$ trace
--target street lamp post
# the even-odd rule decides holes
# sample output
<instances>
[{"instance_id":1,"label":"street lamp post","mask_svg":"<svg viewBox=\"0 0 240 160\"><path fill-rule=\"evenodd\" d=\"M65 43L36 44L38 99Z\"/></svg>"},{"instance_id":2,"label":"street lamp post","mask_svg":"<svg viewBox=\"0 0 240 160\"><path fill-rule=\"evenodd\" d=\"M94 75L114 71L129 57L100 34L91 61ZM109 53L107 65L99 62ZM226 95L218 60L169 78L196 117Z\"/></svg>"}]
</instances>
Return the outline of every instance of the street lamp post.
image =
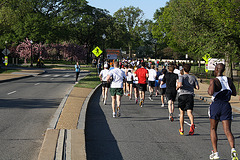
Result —
<instances>
[{"instance_id":1,"label":"street lamp post","mask_svg":"<svg viewBox=\"0 0 240 160\"><path fill-rule=\"evenodd\" d=\"M32 45L33 41L32 40L30 41L31 45L31 63L30 67L33 67L33 60L32 49Z\"/></svg>"},{"instance_id":2,"label":"street lamp post","mask_svg":"<svg viewBox=\"0 0 240 160\"><path fill-rule=\"evenodd\" d=\"M103 45L104 43L103 48L104 46L103 51L103 62L104 64L104 60L105 56L104 58L105 50L105 43L106 35L104 34L102 35L103 41Z\"/></svg>"}]
</instances>

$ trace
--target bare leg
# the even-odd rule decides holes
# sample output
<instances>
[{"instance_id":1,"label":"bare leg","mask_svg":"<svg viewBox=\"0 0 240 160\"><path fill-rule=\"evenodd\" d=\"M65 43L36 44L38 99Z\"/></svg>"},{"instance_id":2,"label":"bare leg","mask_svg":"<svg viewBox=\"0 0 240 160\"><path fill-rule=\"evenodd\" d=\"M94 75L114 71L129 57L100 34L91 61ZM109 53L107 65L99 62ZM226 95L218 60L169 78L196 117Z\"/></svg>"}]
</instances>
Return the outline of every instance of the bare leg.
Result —
<instances>
[{"instance_id":1,"label":"bare leg","mask_svg":"<svg viewBox=\"0 0 240 160\"><path fill-rule=\"evenodd\" d=\"M182 110L180 109L182 108L179 108L180 114L180 125L181 131L184 131L184 116L185 112Z\"/></svg>"},{"instance_id":2,"label":"bare leg","mask_svg":"<svg viewBox=\"0 0 240 160\"><path fill-rule=\"evenodd\" d=\"M105 87L102 87L102 96L104 99L105 95Z\"/></svg>"},{"instance_id":3,"label":"bare leg","mask_svg":"<svg viewBox=\"0 0 240 160\"><path fill-rule=\"evenodd\" d=\"M112 108L114 114L115 112L115 108L116 96L112 96Z\"/></svg>"},{"instance_id":4,"label":"bare leg","mask_svg":"<svg viewBox=\"0 0 240 160\"><path fill-rule=\"evenodd\" d=\"M133 89L132 85L134 84L130 84L129 88L130 86L130 98L132 98L132 87Z\"/></svg>"},{"instance_id":5,"label":"bare leg","mask_svg":"<svg viewBox=\"0 0 240 160\"><path fill-rule=\"evenodd\" d=\"M121 105L121 96L120 95L116 95L117 105L117 107L120 107Z\"/></svg>"},{"instance_id":6,"label":"bare leg","mask_svg":"<svg viewBox=\"0 0 240 160\"><path fill-rule=\"evenodd\" d=\"M217 152L217 139L218 141L217 133L217 129L218 123L219 121L212 119L210 119L210 135L213 149L214 153Z\"/></svg>"},{"instance_id":7,"label":"bare leg","mask_svg":"<svg viewBox=\"0 0 240 160\"><path fill-rule=\"evenodd\" d=\"M190 120L192 126L194 123L194 117L192 113L192 110L187 110L187 114Z\"/></svg>"},{"instance_id":8,"label":"bare leg","mask_svg":"<svg viewBox=\"0 0 240 160\"><path fill-rule=\"evenodd\" d=\"M104 96L106 102L108 96L108 94L107 96L108 90L108 88L105 88L105 95L104 93L105 97Z\"/></svg>"},{"instance_id":9,"label":"bare leg","mask_svg":"<svg viewBox=\"0 0 240 160\"><path fill-rule=\"evenodd\" d=\"M231 131L231 120L223 120L222 122L224 131L226 136L227 136L229 143L231 148L235 148L235 143L234 138Z\"/></svg>"}]
</instances>

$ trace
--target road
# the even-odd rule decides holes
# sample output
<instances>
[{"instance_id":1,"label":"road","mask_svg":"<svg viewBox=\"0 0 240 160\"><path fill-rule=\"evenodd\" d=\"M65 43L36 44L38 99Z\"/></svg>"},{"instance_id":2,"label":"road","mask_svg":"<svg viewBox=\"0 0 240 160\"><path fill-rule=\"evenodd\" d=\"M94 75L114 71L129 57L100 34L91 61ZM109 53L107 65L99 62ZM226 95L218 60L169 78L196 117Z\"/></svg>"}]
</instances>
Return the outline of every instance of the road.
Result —
<instances>
[{"instance_id":1,"label":"road","mask_svg":"<svg viewBox=\"0 0 240 160\"><path fill-rule=\"evenodd\" d=\"M194 112L196 128L194 136L188 136L189 128L188 123L190 122L186 116L185 121L185 131L184 136L181 136L178 131L180 127L177 117L173 123L168 120L168 111L166 105L163 109L160 105L160 97L154 97L154 101L152 102L147 99L143 108L140 108L138 105L134 104L134 100L129 101L125 95L122 100L121 112L122 116L119 118L112 118L111 101L111 97L108 98L107 105L103 105L103 102L100 101L100 88L90 102L87 113L86 128L86 147L88 160L122 160L167 160L204 160L208 159L212 149L210 138L210 127L207 112L209 105L203 101L195 99L195 103ZM230 147L225 136L220 122L218 132L218 146L220 158L226 160L230 160ZM234 120L232 124L232 131L235 137L236 144L236 148L240 153L240 128L239 126L240 118L239 114L234 113ZM178 116L179 112L177 108L174 115Z\"/></svg>"},{"instance_id":2,"label":"road","mask_svg":"<svg viewBox=\"0 0 240 160\"><path fill-rule=\"evenodd\" d=\"M4 83L0 83L0 121L1 119L0 128L0 141L1 145L0 152L0 160L17 160L15 159L23 160L33 160L37 159L42 143L44 136L45 130L49 127L49 123L52 117L62 100L66 94L74 84L75 78L74 79L75 74L74 71L56 70L48 69L47 73L33 77ZM86 75L86 73L81 73L80 76Z\"/></svg>"}]
</instances>

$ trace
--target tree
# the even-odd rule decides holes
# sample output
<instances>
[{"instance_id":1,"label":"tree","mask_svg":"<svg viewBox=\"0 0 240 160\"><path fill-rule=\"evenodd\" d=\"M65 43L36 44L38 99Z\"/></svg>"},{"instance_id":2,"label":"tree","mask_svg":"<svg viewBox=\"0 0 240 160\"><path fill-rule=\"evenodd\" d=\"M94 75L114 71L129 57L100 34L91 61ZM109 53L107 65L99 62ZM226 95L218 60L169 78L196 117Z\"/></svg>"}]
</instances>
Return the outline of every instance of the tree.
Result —
<instances>
[{"instance_id":1,"label":"tree","mask_svg":"<svg viewBox=\"0 0 240 160\"><path fill-rule=\"evenodd\" d=\"M114 16L116 19L117 23L121 24L125 26L129 34L129 38L126 45L128 46L129 50L129 57L132 57L132 51L131 51L133 46L135 42L139 41L141 39L139 33L139 29L143 20L143 16L144 14L142 10L137 7L129 6L131 7L127 7L121 8L116 12L115 11Z\"/></svg>"}]
</instances>

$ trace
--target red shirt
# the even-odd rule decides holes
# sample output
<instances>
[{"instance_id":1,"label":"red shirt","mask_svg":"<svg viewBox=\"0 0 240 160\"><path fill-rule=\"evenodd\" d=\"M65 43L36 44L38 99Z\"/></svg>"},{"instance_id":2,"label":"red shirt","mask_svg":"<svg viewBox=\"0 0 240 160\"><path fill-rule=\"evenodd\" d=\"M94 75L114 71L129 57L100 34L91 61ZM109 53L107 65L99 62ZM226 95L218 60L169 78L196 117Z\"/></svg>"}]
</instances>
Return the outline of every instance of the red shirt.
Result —
<instances>
[{"instance_id":1,"label":"red shirt","mask_svg":"<svg viewBox=\"0 0 240 160\"><path fill-rule=\"evenodd\" d=\"M138 79L138 83L141 84L146 84L146 79L147 79L146 75L148 72L148 70L144 68L141 68L137 69L138 70L134 73L137 75Z\"/></svg>"}]
</instances>

